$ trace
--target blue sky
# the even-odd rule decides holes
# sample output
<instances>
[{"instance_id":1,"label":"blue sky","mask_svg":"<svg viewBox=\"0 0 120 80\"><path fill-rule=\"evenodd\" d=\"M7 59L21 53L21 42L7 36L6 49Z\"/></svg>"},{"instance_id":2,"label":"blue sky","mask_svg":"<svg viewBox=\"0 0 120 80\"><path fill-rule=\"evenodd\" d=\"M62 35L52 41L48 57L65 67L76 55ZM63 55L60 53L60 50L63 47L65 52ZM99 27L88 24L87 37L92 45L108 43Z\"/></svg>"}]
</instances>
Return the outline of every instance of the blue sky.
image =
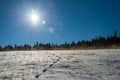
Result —
<instances>
[{"instance_id":1,"label":"blue sky","mask_svg":"<svg viewBox=\"0 0 120 80\"><path fill-rule=\"evenodd\" d=\"M120 31L120 1L118 0L0 0L0 45L4 46L8 44L14 45L15 44L21 45L26 43L31 45L35 43L36 41L44 43L50 42L51 43L64 43L65 41L69 42L74 41L85 40L89 40L100 35L105 36L112 35L114 31L115 30ZM37 25L32 25L28 15L31 14L32 10L36 10L38 14L42 20L46 20L46 24L45 25L41 24L41 20Z\"/></svg>"}]
</instances>

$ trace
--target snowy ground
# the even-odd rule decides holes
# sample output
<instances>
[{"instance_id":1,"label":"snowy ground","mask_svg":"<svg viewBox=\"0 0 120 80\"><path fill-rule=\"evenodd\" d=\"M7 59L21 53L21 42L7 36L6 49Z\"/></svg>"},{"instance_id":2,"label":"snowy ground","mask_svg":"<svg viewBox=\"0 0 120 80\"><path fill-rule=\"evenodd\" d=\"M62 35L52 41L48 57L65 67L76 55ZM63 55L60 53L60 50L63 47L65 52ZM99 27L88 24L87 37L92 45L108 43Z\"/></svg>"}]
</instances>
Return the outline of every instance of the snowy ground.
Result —
<instances>
[{"instance_id":1,"label":"snowy ground","mask_svg":"<svg viewBox=\"0 0 120 80\"><path fill-rule=\"evenodd\" d=\"M0 80L120 80L120 50L78 50L62 51L56 50L58 51L14 51L4 52L0 52Z\"/></svg>"}]
</instances>

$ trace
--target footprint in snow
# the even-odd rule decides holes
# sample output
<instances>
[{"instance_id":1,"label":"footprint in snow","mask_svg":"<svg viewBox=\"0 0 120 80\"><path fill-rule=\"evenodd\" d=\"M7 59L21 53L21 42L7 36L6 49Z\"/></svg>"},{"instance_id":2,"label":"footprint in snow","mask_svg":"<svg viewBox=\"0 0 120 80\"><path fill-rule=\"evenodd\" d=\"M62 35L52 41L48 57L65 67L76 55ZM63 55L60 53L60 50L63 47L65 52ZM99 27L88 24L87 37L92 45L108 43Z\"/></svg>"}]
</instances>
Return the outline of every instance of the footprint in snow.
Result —
<instances>
[{"instance_id":1,"label":"footprint in snow","mask_svg":"<svg viewBox=\"0 0 120 80\"><path fill-rule=\"evenodd\" d=\"M59 59L56 60L59 61Z\"/></svg>"},{"instance_id":2,"label":"footprint in snow","mask_svg":"<svg viewBox=\"0 0 120 80\"><path fill-rule=\"evenodd\" d=\"M54 65L52 64L50 65L48 66L51 67Z\"/></svg>"},{"instance_id":3,"label":"footprint in snow","mask_svg":"<svg viewBox=\"0 0 120 80\"><path fill-rule=\"evenodd\" d=\"M45 73L47 70L48 69L43 69L45 70L41 71Z\"/></svg>"},{"instance_id":4,"label":"footprint in snow","mask_svg":"<svg viewBox=\"0 0 120 80\"><path fill-rule=\"evenodd\" d=\"M35 78L39 78L40 75L38 73L36 76L35 74Z\"/></svg>"}]
</instances>

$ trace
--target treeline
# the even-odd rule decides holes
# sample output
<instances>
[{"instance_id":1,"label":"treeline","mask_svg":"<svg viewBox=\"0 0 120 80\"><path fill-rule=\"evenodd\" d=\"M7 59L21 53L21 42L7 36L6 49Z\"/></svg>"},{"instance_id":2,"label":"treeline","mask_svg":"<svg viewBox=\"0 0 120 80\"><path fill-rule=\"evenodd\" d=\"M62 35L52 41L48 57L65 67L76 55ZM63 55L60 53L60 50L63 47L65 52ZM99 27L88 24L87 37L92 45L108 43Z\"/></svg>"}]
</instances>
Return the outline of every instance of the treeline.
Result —
<instances>
[{"instance_id":1,"label":"treeline","mask_svg":"<svg viewBox=\"0 0 120 80\"><path fill-rule=\"evenodd\" d=\"M32 46L28 44L26 44L19 46L15 44L14 46L10 45L8 45L4 47L1 47L0 45L0 51L4 51L17 50L62 50L77 49L106 49L113 48L111 49L116 48L114 49L119 48L120 48L120 36L118 36L117 31L114 31L114 34L111 36L106 37L100 36L95 38L91 40L81 40L83 41L74 42L74 41L70 43L64 42L66 43L61 44L57 45L59 44L47 43L45 44L37 42Z\"/></svg>"}]
</instances>

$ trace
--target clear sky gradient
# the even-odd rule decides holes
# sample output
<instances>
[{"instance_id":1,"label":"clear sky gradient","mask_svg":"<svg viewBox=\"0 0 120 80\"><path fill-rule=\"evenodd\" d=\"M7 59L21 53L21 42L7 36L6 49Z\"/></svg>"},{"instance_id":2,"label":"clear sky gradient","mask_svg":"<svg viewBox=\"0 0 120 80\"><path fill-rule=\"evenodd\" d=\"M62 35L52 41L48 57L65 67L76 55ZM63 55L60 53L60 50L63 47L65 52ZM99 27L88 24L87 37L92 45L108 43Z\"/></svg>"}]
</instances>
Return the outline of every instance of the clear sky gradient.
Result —
<instances>
[{"instance_id":1,"label":"clear sky gradient","mask_svg":"<svg viewBox=\"0 0 120 80\"><path fill-rule=\"evenodd\" d=\"M120 0L0 0L0 45L4 46L8 44L14 45L15 44L21 45L26 43L31 45L35 43L36 41L44 43L50 42L51 43L64 43L65 41L69 42L74 41L85 40L89 40L100 35L105 36L112 35L114 30L117 30L118 34L120 31ZM33 25L31 21L29 19L29 15L31 14L32 10L36 11L40 17L39 23L35 25ZM41 24L41 19L46 20L46 24L45 25Z\"/></svg>"}]
</instances>

